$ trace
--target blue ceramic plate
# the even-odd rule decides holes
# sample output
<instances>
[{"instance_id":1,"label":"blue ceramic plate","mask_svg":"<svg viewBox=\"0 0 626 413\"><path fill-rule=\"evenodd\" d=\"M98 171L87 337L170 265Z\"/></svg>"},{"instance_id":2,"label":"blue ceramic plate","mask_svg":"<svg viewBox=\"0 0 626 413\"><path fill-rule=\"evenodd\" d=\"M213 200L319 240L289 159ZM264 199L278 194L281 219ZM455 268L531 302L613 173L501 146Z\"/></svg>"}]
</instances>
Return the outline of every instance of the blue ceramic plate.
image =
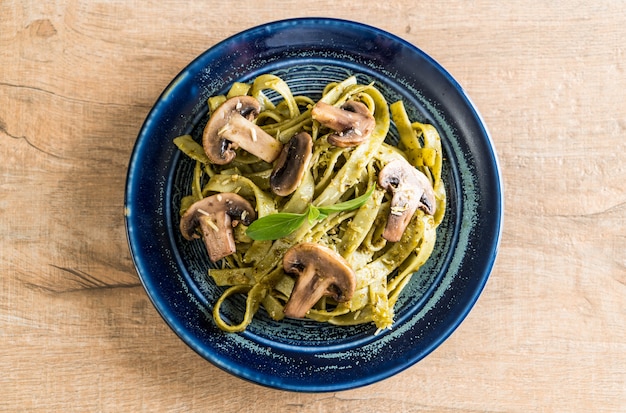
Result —
<instances>
[{"instance_id":1,"label":"blue ceramic plate","mask_svg":"<svg viewBox=\"0 0 626 413\"><path fill-rule=\"evenodd\" d=\"M127 179L125 210L127 234L133 259L146 291L160 314L181 339L208 361L238 377L270 387L307 392L337 391L367 385L394 375L419 361L443 342L464 319L482 291L494 263L501 233L502 207L501 178L494 148L479 114L459 84L429 56L404 40L378 29L353 22L330 19L297 19L271 23L242 32L210 48L187 66L162 93L144 123L132 153ZM430 260L414 276L397 303L395 328L376 335L374 325L340 327L295 320L273 321L261 309L245 333L227 334L217 328L211 317L212 306L223 291L207 279L208 257L201 242L185 242L178 232L178 206L181 197L187 194L194 164L171 143L176 136L187 133L199 137L207 115L206 98L226 92L234 81L246 82L263 73L274 73L287 81L296 94L319 95L325 84L355 75L361 83L374 82L390 102L402 98L412 120L432 123L440 132L445 153L444 172L448 201L445 220L438 230L438 240ZM244 300L235 298L224 307L224 318L236 320L242 312ZM397 142L393 126L389 142Z\"/></svg>"}]
</instances>

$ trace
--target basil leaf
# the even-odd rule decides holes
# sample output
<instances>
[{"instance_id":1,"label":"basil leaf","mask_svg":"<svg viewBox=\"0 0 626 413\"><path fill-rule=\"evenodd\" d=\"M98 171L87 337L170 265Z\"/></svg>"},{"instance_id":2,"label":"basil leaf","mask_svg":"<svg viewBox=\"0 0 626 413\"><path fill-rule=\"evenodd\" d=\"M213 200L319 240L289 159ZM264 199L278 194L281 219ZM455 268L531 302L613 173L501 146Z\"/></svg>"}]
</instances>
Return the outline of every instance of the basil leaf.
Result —
<instances>
[{"instance_id":1,"label":"basil leaf","mask_svg":"<svg viewBox=\"0 0 626 413\"><path fill-rule=\"evenodd\" d=\"M271 214L256 220L247 228L246 233L251 239L260 241L265 240L275 240L286 236L290 234L302 225L307 217L307 213L302 214L286 213L278 213L274 214Z\"/></svg>"},{"instance_id":2,"label":"basil leaf","mask_svg":"<svg viewBox=\"0 0 626 413\"><path fill-rule=\"evenodd\" d=\"M375 187L373 185L368 192L363 195L352 200L330 206L318 207L310 204L305 212L301 214L289 213L280 213L272 214L256 220L247 228L246 233L250 238L257 241L270 240L275 240L286 236L290 234L300 227L307 219L312 226L315 221L323 220L331 213L354 209L358 208L364 204L373 192Z\"/></svg>"},{"instance_id":3,"label":"basil leaf","mask_svg":"<svg viewBox=\"0 0 626 413\"><path fill-rule=\"evenodd\" d=\"M318 208L311 204L310 203L307 209L308 217L309 224L313 225L316 220L321 219L320 216L320 211Z\"/></svg>"},{"instance_id":4,"label":"basil leaf","mask_svg":"<svg viewBox=\"0 0 626 413\"><path fill-rule=\"evenodd\" d=\"M373 192L376 186L372 186L366 193L358 197L351 200L336 204L327 206L321 206L317 207L321 213L327 215L331 213L343 211L352 210L361 207L366 202Z\"/></svg>"}]
</instances>

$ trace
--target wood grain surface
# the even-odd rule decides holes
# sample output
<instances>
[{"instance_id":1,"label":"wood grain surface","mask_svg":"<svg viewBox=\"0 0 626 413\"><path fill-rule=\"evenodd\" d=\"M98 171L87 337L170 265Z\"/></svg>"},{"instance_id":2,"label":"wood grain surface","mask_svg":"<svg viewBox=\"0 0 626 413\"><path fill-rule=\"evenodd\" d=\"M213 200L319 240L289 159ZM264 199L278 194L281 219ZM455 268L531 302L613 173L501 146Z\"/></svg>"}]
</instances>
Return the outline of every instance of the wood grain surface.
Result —
<instances>
[{"instance_id":1,"label":"wood grain surface","mask_svg":"<svg viewBox=\"0 0 626 413\"><path fill-rule=\"evenodd\" d=\"M374 2L340 1L148 1L0 0L0 410L10 412L480 412L625 412L626 408L626 11L622 1L386 1ZM498 152L505 186L505 222L500 252L490 280L470 315L448 340L424 360L396 376L364 388L336 393L302 394L272 390L240 380L207 363L176 337L153 308L135 272L126 240L123 215L124 184L129 157L141 124L164 87L193 58L223 38L264 22L299 16L341 17L373 25L400 36L429 53L459 81L482 113Z\"/></svg>"}]
</instances>

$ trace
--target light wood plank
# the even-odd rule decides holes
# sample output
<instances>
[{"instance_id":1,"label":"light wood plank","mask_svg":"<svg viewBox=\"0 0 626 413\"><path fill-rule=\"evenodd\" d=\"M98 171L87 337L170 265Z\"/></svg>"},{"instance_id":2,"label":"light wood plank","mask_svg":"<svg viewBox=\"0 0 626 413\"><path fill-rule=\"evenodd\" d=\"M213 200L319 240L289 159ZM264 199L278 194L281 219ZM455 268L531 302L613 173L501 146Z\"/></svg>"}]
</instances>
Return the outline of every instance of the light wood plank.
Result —
<instances>
[{"instance_id":1,"label":"light wood plank","mask_svg":"<svg viewBox=\"0 0 626 413\"><path fill-rule=\"evenodd\" d=\"M291 412L347 411L404 412L539 411L620 412L626 410L626 106L623 95L626 88L626 15L620 1L501 2L482 0L467 2L342 2L258 1L241 9L226 1L146 3L135 1L82 2L57 0L46 2L6 0L0 3L0 332L0 411L176 411ZM259 23L291 17L329 15L374 25L405 38L433 56L463 85L485 119L500 157L505 189L505 224L499 256L489 283L473 311L450 339L423 361L396 376L365 388L331 394L300 394L267 389L235 378L204 361L177 338L153 308L135 273L124 234L123 201L127 164L137 133L152 104L171 79L192 59L218 41Z\"/></svg>"}]
</instances>

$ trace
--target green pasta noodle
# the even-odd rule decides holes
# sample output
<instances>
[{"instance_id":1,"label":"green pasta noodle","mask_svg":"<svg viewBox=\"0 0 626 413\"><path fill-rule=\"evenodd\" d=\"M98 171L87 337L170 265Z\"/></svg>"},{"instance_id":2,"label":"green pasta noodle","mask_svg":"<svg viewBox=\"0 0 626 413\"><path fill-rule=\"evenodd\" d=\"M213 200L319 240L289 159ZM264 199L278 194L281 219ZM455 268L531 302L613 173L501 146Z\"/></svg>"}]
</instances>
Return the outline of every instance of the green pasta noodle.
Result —
<instances>
[{"instance_id":1,"label":"green pasta noodle","mask_svg":"<svg viewBox=\"0 0 626 413\"><path fill-rule=\"evenodd\" d=\"M248 83L235 82L226 95L208 98L210 116L228 99L237 96L250 96L260 103L261 111L253 122L281 144L287 144L293 136L302 131L309 133L313 143L310 160L299 186L288 196L277 196L271 189L272 162L264 161L239 148L235 160L225 166L212 163L201 145L188 135L177 137L174 141L178 148L196 163L188 195L181 199L180 216L196 201L217 194L236 193L251 203L259 219L280 214L292 214L294 231L275 240L255 240L242 222L234 230L236 252L222 260L220 269L207 269L208 277L225 290L214 305L213 316L218 327L227 332L244 331L261 307L276 322L284 318L283 310L295 285L294 276L283 269L282 258L290 247L302 243L314 243L329 248L345 259L356 275L356 288L349 301L341 302L330 297L321 298L305 315L309 319L336 325L373 323L378 331L391 328L394 321L394 305L413 274L426 262L434 248L437 228L444 216L446 196L442 175L443 156L439 134L432 125L411 121L401 101L390 104L373 84L359 84L354 76L325 86L319 101L337 107L350 101L361 102L372 114L375 124L368 139L355 147L342 147L331 144L328 139L330 132L312 117L312 108L318 102L307 96L294 96L287 82L275 75L263 74ZM411 217L398 242L387 241L382 235L389 217L395 213L390 194L378 184L379 173L388 163L404 158L430 182L435 196L434 215L418 209ZM245 310L240 319L229 322L222 317L221 306L233 295L245 295ZM399 137L398 147L385 143L393 122ZM356 199L363 199L355 209L332 207Z\"/></svg>"}]
</instances>

